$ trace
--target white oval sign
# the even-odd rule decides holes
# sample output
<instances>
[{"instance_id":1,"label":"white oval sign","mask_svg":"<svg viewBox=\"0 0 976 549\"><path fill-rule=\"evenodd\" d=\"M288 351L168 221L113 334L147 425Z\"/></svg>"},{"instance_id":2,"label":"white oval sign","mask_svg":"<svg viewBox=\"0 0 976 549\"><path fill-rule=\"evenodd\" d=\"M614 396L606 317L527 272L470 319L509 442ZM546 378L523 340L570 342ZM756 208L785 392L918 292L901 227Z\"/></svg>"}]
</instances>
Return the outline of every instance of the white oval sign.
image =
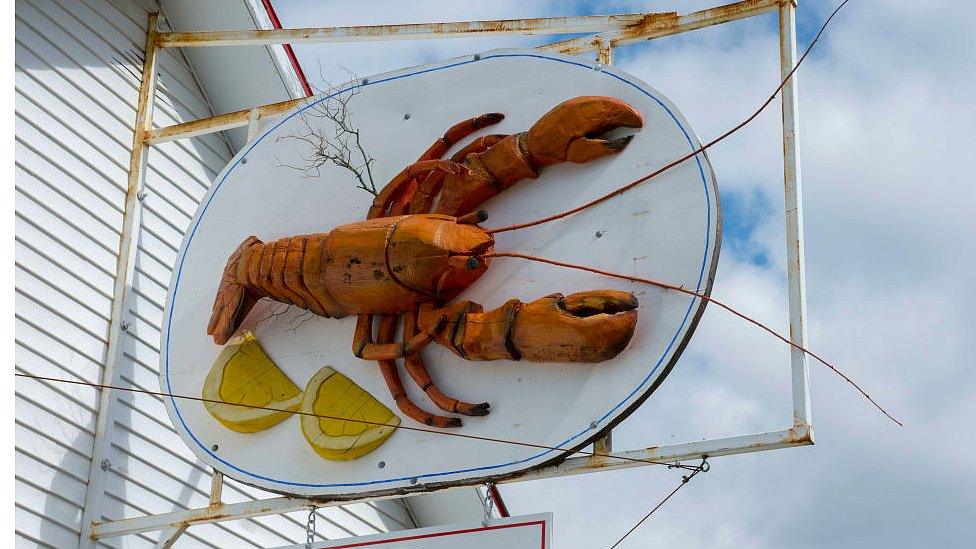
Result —
<instances>
[{"instance_id":1,"label":"white oval sign","mask_svg":"<svg viewBox=\"0 0 976 549\"><path fill-rule=\"evenodd\" d=\"M534 51L502 50L361 79L337 91L349 95L350 120L359 132L364 149L375 159L369 169L380 188L456 122L482 113L503 112L506 119L457 145L452 152L480 134L523 132L553 106L580 95L612 96L635 106L646 122L623 152L585 164L562 163L545 168L538 179L522 181L484 204L491 217L483 226L497 227L534 219L584 204L700 147L698 139L675 107L656 90L629 74L574 58ZM494 309L513 297L527 302L550 293L619 288L639 297L639 323L631 343L614 359L596 364L543 364L511 361L467 362L435 343L424 350L425 362L442 391L469 402L490 402L490 415L466 418L458 433L566 449L578 448L627 416L663 381L688 341L705 306L701 300L682 294L585 272L509 258L497 258L485 274L460 297ZM307 116L330 97L319 96L273 123L241 151L218 176L194 217L180 250L169 291L162 340L160 380L163 392L199 397L205 378L221 348L205 333L215 294L228 255L249 234L268 241L288 236L328 231L336 226L364 219L373 196L363 190L353 172L328 163L307 171L311 144L295 137L309 134L308 121L327 133L332 130L321 117ZM352 461L328 461L307 445L296 416L252 435L231 431L209 415L202 402L167 397L166 406L179 433L200 458L232 478L276 492L306 496L350 496L419 490L509 476L564 456L564 451L400 429L374 451ZM496 250L521 252L658 280L709 293L719 250L720 212L714 177L704 154L688 161L622 195L573 216L536 227L496 235ZM399 413L375 363L353 357L351 348L355 318L324 318L263 300L245 321L269 356L300 389L326 364L343 374L400 416L404 426L425 427ZM408 395L425 410L439 412L426 395L403 374Z\"/></svg>"}]
</instances>

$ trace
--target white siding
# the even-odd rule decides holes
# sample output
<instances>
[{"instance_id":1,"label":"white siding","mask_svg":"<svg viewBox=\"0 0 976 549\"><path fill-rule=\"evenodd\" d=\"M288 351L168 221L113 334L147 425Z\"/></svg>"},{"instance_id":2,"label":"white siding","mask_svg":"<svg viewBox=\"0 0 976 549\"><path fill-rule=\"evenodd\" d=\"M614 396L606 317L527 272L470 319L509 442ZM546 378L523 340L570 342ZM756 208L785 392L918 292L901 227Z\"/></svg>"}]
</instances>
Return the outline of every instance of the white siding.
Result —
<instances>
[{"instance_id":1,"label":"white siding","mask_svg":"<svg viewBox=\"0 0 976 549\"><path fill-rule=\"evenodd\" d=\"M18 0L16 4L15 144L15 297L16 347L15 368L20 372L99 383L102 377L132 135L148 11L157 9L152 3L102 0ZM87 487L99 393L90 387L18 379L16 386L16 547L77 547ZM151 150L135 275L126 318L130 326L123 344L124 360L118 365L122 384L156 391L161 317L170 273L182 235L212 179L232 155L222 135L165 144ZM142 394L119 393L110 408L107 482L99 512L105 520L207 505L211 474L174 432L160 399ZM185 547L276 546L304 541L305 512L193 527L176 544ZM213 114L181 52L167 49L160 54L159 90L153 121L160 127ZM332 538L413 526L401 501L378 504L359 504L319 511L318 534ZM224 489L224 501L235 502L270 496L260 490L228 481ZM107 540L109 547L152 547L158 533Z\"/></svg>"}]
</instances>

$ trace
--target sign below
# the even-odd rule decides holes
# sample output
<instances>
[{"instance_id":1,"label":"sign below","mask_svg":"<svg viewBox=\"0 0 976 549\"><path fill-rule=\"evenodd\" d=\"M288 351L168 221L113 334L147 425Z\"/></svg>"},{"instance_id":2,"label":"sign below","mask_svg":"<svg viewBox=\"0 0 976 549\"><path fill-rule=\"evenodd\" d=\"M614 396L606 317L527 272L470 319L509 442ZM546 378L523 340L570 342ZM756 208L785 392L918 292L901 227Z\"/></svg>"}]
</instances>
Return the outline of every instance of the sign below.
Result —
<instances>
[{"instance_id":1,"label":"sign below","mask_svg":"<svg viewBox=\"0 0 976 549\"><path fill-rule=\"evenodd\" d=\"M550 545L552 526L552 513L528 515L492 520L487 527L480 523L439 526L331 541L314 545L315 548L348 549L367 547L374 549L493 549L501 547L508 549L548 549Z\"/></svg>"}]
</instances>

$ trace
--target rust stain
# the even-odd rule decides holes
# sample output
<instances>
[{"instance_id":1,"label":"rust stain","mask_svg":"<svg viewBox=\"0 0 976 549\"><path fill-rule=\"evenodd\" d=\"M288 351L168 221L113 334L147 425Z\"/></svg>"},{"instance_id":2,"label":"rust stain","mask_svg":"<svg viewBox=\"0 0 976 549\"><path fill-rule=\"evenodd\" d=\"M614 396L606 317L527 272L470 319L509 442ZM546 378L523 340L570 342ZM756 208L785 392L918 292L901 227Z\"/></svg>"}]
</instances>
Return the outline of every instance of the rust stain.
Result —
<instances>
[{"instance_id":1,"label":"rust stain","mask_svg":"<svg viewBox=\"0 0 976 549\"><path fill-rule=\"evenodd\" d=\"M679 16L677 12L665 12L659 13L646 14L637 22L624 28L621 32L617 40L624 40L646 36L653 33L671 28L677 27L680 22Z\"/></svg>"},{"instance_id":2,"label":"rust stain","mask_svg":"<svg viewBox=\"0 0 976 549\"><path fill-rule=\"evenodd\" d=\"M511 19L478 21L440 22L409 24L372 25L356 26L344 28L306 28L256 31L199 31L159 33L157 45L161 47L194 46L204 44L215 39L244 40L266 39L283 40L290 38L307 39L329 36L348 38L398 35L435 34L452 35L491 32L527 33L571 24L586 17L569 17L557 18L547 17L543 18ZM609 15L610 21L627 24L641 16L638 14Z\"/></svg>"},{"instance_id":3,"label":"rust stain","mask_svg":"<svg viewBox=\"0 0 976 549\"><path fill-rule=\"evenodd\" d=\"M645 15L637 22L624 28L619 35L615 37L611 45L618 41L623 41L644 38L651 38L671 34L680 27L691 25L695 28L723 23L742 18L743 14L754 14L770 8L770 4L777 4L768 0L745 0L739 2L718 6L679 16L677 12L654 13Z\"/></svg>"},{"instance_id":4,"label":"rust stain","mask_svg":"<svg viewBox=\"0 0 976 549\"><path fill-rule=\"evenodd\" d=\"M417 29L424 29L436 34L462 34L488 32L529 32L552 27L554 22L561 18L527 18L525 19L511 19L465 22L451 22L419 24L415 26L393 25L386 25L378 27L360 27L356 32L369 32L369 34L398 34L405 31L411 33ZM636 15L626 14L609 16L611 23L620 20L626 22L635 19ZM575 18L563 18L568 23Z\"/></svg>"},{"instance_id":5,"label":"rust stain","mask_svg":"<svg viewBox=\"0 0 976 549\"><path fill-rule=\"evenodd\" d=\"M772 3L777 5L782 2L770 2L770 0L747 0L714 7L702 11L707 11L711 17L719 21L716 22L724 22L739 18L740 14L751 12L760 9L767 9Z\"/></svg>"},{"instance_id":6,"label":"rust stain","mask_svg":"<svg viewBox=\"0 0 976 549\"><path fill-rule=\"evenodd\" d=\"M199 515L191 517L178 523L184 525L189 526L200 523L217 522L237 518L241 516L226 512L224 503L217 503L219 504L207 506ZM252 516L258 516L268 514L275 511L274 507L268 506L256 510L248 514Z\"/></svg>"},{"instance_id":7,"label":"rust stain","mask_svg":"<svg viewBox=\"0 0 976 549\"><path fill-rule=\"evenodd\" d=\"M157 47L192 47L211 44L215 41L268 41L276 43L293 40L313 40L317 38L329 38L354 41L358 38L371 38L387 36L461 35L483 33L528 33L557 29L563 26L574 26L588 17L576 17L512 19L496 20L380 25L345 27L247 31L199 31L158 33L156 41ZM623 25L622 31L612 41L631 39L664 35L684 24L699 22L703 26L725 22L739 18L746 14L755 14L769 9L789 0L745 0L679 16L677 12L668 12L644 14L620 14L606 16L610 23ZM577 53L581 46L575 46L567 53Z\"/></svg>"},{"instance_id":8,"label":"rust stain","mask_svg":"<svg viewBox=\"0 0 976 549\"><path fill-rule=\"evenodd\" d=\"M611 458L609 455L597 455L591 454L587 459L587 466L596 469L601 469L607 467Z\"/></svg>"}]
</instances>

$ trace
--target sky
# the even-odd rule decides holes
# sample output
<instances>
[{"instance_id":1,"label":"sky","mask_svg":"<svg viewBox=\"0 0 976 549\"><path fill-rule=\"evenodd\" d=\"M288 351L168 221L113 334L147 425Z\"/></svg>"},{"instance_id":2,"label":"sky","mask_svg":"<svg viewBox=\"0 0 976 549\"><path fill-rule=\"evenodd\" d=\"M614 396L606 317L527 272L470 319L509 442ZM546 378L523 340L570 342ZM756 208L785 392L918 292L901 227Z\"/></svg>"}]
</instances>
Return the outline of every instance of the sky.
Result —
<instances>
[{"instance_id":1,"label":"sky","mask_svg":"<svg viewBox=\"0 0 976 549\"><path fill-rule=\"evenodd\" d=\"M828 370L811 360L815 446L718 458L620 547L965 547L976 537L976 438L965 418L976 415L976 293L967 288L976 277L976 206L975 101L976 4L962 0L939 2L852 0L836 19L799 74L800 150L803 183L809 346L842 367L906 424L899 429ZM677 366L660 390L613 432L614 450L782 429L791 422L788 347L712 306ZM724 242L713 295L785 332L787 327L780 116L778 102L752 124L709 152L723 200ZM614 63L669 96L705 141L736 124L766 98L779 82L776 14L616 49ZM512 514L554 512L554 548L608 547L678 483L682 473L652 466L509 485L500 488ZM274 4L285 27L442 21L701 9L714 1L496 2L283 2ZM302 45L295 51L314 85L347 80L347 70L362 76L500 47L529 47L545 37L497 37L346 45ZM799 2L799 44L804 47L835 2Z\"/></svg>"}]
</instances>

